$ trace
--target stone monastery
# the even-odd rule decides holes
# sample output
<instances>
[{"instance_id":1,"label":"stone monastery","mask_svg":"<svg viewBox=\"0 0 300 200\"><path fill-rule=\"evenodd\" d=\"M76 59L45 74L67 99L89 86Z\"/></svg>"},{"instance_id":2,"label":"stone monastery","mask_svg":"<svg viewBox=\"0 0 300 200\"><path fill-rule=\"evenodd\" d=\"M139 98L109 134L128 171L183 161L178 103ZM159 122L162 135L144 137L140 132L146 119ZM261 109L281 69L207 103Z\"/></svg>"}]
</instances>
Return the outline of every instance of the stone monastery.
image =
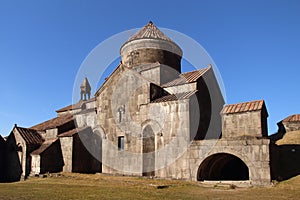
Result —
<instances>
[{"instance_id":1,"label":"stone monastery","mask_svg":"<svg viewBox=\"0 0 300 200\"><path fill-rule=\"evenodd\" d=\"M251 185L268 185L273 180L281 180L289 178L300 173L299 155L300 149L297 143L279 143L288 133L300 130L300 115L292 115L278 123L279 129L277 134L268 137L267 118L268 114L264 100L260 100L229 105L225 105L215 74L213 66L209 65L199 70L181 73L181 60L183 52L180 47L156 27L154 23L150 22L131 37L120 47L121 62L115 69L91 99L91 87L87 78L84 79L80 88L81 100L77 103L57 110L57 117L31 127L26 128L15 125L9 135L5 138L0 137L0 180L8 182L13 181L18 181L27 177L48 173L65 172L116 174L134 176L142 176L200 181L243 181Z\"/></svg>"}]
</instances>

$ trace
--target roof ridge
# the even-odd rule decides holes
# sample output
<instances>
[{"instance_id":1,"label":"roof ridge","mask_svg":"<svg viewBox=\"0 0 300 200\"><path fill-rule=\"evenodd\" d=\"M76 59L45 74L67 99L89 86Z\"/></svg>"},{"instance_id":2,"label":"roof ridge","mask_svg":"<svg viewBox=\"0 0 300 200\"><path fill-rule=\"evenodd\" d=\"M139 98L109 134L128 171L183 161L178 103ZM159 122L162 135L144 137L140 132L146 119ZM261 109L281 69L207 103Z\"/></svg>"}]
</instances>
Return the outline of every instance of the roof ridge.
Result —
<instances>
[{"instance_id":1,"label":"roof ridge","mask_svg":"<svg viewBox=\"0 0 300 200\"><path fill-rule=\"evenodd\" d=\"M259 99L261 100L255 100L243 102L238 103L226 104L225 106L235 105L248 103L257 102L264 102L264 99Z\"/></svg>"},{"instance_id":2,"label":"roof ridge","mask_svg":"<svg viewBox=\"0 0 300 200\"><path fill-rule=\"evenodd\" d=\"M203 68L190 71L181 73L180 75L190 73L192 73L203 70L207 70L211 68L210 65L209 67L205 67Z\"/></svg>"},{"instance_id":3,"label":"roof ridge","mask_svg":"<svg viewBox=\"0 0 300 200\"><path fill-rule=\"evenodd\" d=\"M211 67L205 67L207 68L203 68L196 70L194 70L192 71L179 74L178 77L172 80L167 83L163 84L162 87L170 87L178 85L182 85L183 84L196 82L196 81L211 69Z\"/></svg>"},{"instance_id":4,"label":"roof ridge","mask_svg":"<svg viewBox=\"0 0 300 200\"><path fill-rule=\"evenodd\" d=\"M163 96L152 101L149 103L158 103L170 101L176 101L190 98L191 96L195 94L198 90L193 90L191 91L190 91L178 93L169 94L165 96Z\"/></svg>"},{"instance_id":5,"label":"roof ridge","mask_svg":"<svg viewBox=\"0 0 300 200\"><path fill-rule=\"evenodd\" d=\"M300 122L300 114L293 114L287 117L282 120L284 122Z\"/></svg>"},{"instance_id":6,"label":"roof ridge","mask_svg":"<svg viewBox=\"0 0 300 200\"><path fill-rule=\"evenodd\" d=\"M265 102L262 98L262 100L258 100L243 102L234 104L230 104L224 105L223 109L221 110L221 114L229 114L238 113L254 111L261 110L265 106Z\"/></svg>"}]
</instances>

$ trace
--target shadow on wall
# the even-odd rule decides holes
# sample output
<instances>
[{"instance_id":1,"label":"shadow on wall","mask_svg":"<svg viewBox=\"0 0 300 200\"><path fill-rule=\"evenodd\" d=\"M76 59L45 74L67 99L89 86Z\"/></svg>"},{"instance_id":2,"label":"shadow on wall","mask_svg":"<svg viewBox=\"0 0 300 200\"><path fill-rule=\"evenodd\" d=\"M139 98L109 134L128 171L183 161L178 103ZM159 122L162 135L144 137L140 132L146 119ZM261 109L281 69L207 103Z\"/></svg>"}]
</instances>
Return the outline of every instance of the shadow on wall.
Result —
<instances>
[{"instance_id":1,"label":"shadow on wall","mask_svg":"<svg viewBox=\"0 0 300 200\"><path fill-rule=\"evenodd\" d=\"M43 174L48 172L52 173L61 172L63 169L64 162L60 146L60 140L56 140L53 145L44 152L43 153L41 156L41 169L40 173Z\"/></svg>"},{"instance_id":2,"label":"shadow on wall","mask_svg":"<svg viewBox=\"0 0 300 200\"><path fill-rule=\"evenodd\" d=\"M245 163L242 160L235 156L230 154L224 153L218 153L210 156L205 159L201 164L198 170L197 179L199 181L210 180L214 181L218 180L229 180L233 181L242 180L249 180L249 170Z\"/></svg>"},{"instance_id":3,"label":"shadow on wall","mask_svg":"<svg viewBox=\"0 0 300 200\"><path fill-rule=\"evenodd\" d=\"M8 136L11 138L6 141L8 141L6 145L5 152L5 159L4 174L3 181L6 182L11 182L20 181L22 173L22 169L20 160L22 160L24 152L22 147L17 145L16 144L15 138L12 136Z\"/></svg>"},{"instance_id":4,"label":"shadow on wall","mask_svg":"<svg viewBox=\"0 0 300 200\"><path fill-rule=\"evenodd\" d=\"M72 168L72 172L83 173L93 173L102 172L102 163L100 162L102 157L102 142L101 138L97 135L93 133L91 129L88 129L84 131L79 132L80 136L78 134L74 135L73 140L73 147ZM84 141L86 142L81 142Z\"/></svg>"},{"instance_id":5,"label":"shadow on wall","mask_svg":"<svg viewBox=\"0 0 300 200\"><path fill-rule=\"evenodd\" d=\"M271 160L270 164L271 166L271 170L272 180L283 181L295 176L300 175L300 145L293 144L287 145L280 145L272 144L270 147L271 156Z\"/></svg>"},{"instance_id":6,"label":"shadow on wall","mask_svg":"<svg viewBox=\"0 0 300 200\"><path fill-rule=\"evenodd\" d=\"M0 134L0 182L3 182L5 179L5 164L4 166L6 158L4 157L6 156L5 153L6 145L4 140Z\"/></svg>"}]
</instances>

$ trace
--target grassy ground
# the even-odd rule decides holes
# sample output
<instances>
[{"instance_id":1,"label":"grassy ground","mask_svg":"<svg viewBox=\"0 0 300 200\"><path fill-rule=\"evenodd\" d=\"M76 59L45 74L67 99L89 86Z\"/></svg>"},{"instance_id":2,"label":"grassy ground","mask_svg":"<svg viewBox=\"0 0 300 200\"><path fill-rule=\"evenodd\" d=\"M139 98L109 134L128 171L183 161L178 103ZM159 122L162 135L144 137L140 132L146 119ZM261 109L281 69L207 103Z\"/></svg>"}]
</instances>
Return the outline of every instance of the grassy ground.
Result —
<instances>
[{"instance_id":1,"label":"grassy ground","mask_svg":"<svg viewBox=\"0 0 300 200\"><path fill-rule=\"evenodd\" d=\"M225 186L208 186L198 182L167 180L155 180L143 178L111 176L100 174L91 175L75 174L64 174L60 177L32 178L25 181L13 183L0 183L0 199L4 199L8 200L13 199L21 200L26 199L52 199L102 199L244 199L299 199L300 195L300 176L291 179L280 183L272 187L267 187L261 188L257 187L245 188L236 188Z\"/></svg>"}]
</instances>

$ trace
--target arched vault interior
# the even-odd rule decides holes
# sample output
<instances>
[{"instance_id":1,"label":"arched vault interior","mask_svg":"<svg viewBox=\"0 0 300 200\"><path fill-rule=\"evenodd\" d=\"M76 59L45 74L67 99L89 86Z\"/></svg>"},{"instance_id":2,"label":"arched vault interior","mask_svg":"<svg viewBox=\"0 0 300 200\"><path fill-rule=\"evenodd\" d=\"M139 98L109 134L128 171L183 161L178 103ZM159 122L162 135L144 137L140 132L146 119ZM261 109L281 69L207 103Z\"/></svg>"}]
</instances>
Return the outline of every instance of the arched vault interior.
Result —
<instances>
[{"instance_id":1,"label":"arched vault interior","mask_svg":"<svg viewBox=\"0 0 300 200\"><path fill-rule=\"evenodd\" d=\"M198 170L197 179L198 181L209 180L231 180L235 181L240 180L249 180L249 170L246 164L239 158L231 154L225 153L218 153L212 155L208 157L201 163L199 168Z\"/></svg>"}]
</instances>

